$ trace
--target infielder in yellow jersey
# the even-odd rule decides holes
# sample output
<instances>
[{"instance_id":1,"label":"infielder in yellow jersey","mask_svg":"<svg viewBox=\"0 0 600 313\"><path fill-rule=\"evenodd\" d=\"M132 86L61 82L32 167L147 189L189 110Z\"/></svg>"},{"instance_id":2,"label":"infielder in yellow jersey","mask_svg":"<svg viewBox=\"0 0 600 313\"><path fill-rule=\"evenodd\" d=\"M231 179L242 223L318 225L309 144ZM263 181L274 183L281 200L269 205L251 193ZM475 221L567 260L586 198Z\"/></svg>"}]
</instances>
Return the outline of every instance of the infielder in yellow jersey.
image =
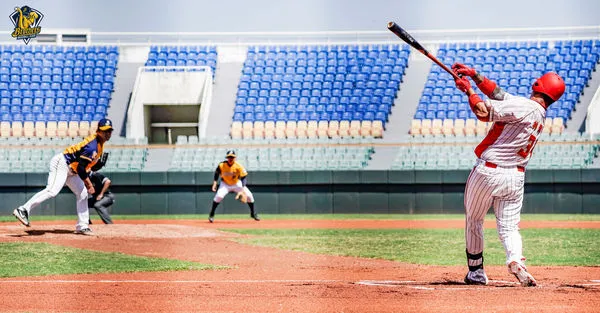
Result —
<instances>
[{"instance_id":1,"label":"infielder in yellow jersey","mask_svg":"<svg viewBox=\"0 0 600 313\"><path fill-rule=\"evenodd\" d=\"M23 205L13 211L13 215L25 226L30 226L29 217L31 210L46 200L55 197L66 184L76 196L76 201L78 220L75 232L79 234L90 235L92 234L89 224L88 195L93 195L95 192L93 185L89 178L88 174L90 170L99 160L103 152L104 143L108 141L111 137L113 129L111 120L105 119L101 119L98 123L98 128L95 134L89 136L82 141L69 147L62 152L56 155L51 159L48 179L46 188L36 194Z\"/></svg>"},{"instance_id":2,"label":"infielder in yellow jersey","mask_svg":"<svg viewBox=\"0 0 600 313\"><path fill-rule=\"evenodd\" d=\"M219 163L215 171L212 189L216 194L213 200L212 207L209 216L209 222L213 222L216 208L226 195L231 192L236 192L236 199L241 198L242 202L247 202L251 212L250 216L256 221L260 220L254 209L254 199L252 194L246 185L247 172L241 164L236 162L236 155L234 151L231 150L226 153L226 160ZM219 177L221 177L221 181L217 190L217 187Z\"/></svg>"}]
</instances>

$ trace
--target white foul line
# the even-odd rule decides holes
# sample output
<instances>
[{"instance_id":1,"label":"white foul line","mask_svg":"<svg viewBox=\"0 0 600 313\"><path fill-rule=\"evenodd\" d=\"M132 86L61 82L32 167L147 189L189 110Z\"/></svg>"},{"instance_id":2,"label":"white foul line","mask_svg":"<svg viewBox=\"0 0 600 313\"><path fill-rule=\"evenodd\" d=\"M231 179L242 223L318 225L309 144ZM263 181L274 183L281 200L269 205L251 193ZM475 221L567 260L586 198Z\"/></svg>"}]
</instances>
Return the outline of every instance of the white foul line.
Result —
<instances>
[{"instance_id":1,"label":"white foul line","mask_svg":"<svg viewBox=\"0 0 600 313\"><path fill-rule=\"evenodd\" d=\"M413 281L409 280L405 281L393 281L387 280L381 281L366 280L362 281L358 281L357 284L372 286L411 286L430 285L433 283L429 281ZM490 283L496 283L511 284L518 285L519 283L511 281L497 280L489 280ZM436 285L444 285L443 283L439 283Z\"/></svg>"},{"instance_id":2,"label":"white foul line","mask_svg":"<svg viewBox=\"0 0 600 313\"><path fill-rule=\"evenodd\" d=\"M489 282L496 283L512 284L516 285L520 284L520 283L512 281L496 280L489 280Z\"/></svg>"},{"instance_id":3,"label":"white foul line","mask_svg":"<svg viewBox=\"0 0 600 313\"><path fill-rule=\"evenodd\" d=\"M407 287L415 289L428 290L435 290L435 288L431 287L415 286L407 286Z\"/></svg>"},{"instance_id":4,"label":"white foul line","mask_svg":"<svg viewBox=\"0 0 600 313\"><path fill-rule=\"evenodd\" d=\"M426 284L428 283L422 282L406 280L408 281L394 281L386 280L380 281L366 280L362 280L364 281L359 281L355 283L360 285L375 286L402 286L411 285Z\"/></svg>"},{"instance_id":5,"label":"white foul line","mask_svg":"<svg viewBox=\"0 0 600 313\"><path fill-rule=\"evenodd\" d=\"M586 284L576 284L574 285L581 286L600 286L600 283L590 283Z\"/></svg>"}]
</instances>

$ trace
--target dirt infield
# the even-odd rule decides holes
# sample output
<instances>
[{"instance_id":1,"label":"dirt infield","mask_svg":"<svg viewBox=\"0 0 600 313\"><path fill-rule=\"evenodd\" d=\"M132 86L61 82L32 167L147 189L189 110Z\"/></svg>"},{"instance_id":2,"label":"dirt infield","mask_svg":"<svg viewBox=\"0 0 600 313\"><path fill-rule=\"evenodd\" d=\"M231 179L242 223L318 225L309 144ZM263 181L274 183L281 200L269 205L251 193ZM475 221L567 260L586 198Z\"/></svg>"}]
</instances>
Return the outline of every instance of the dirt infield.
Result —
<instances>
[{"instance_id":1,"label":"dirt infield","mask_svg":"<svg viewBox=\"0 0 600 313\"><path fill-rule=\"evenodd\" d=\"M467 286L462 283L465 266L427 266L360 258L327 256L244 245L230 240L237 235L217 230L231 228L462 228L465 222L458 220L443 221L305 220L284 221L218 220L213 224L196 220L171 221L148 220L144 221L123 221L113 225L92 225L96 236L90 237L72 234L74 226L61 222L35 222L30 229L13 222L0 224L0 242L45 242L72 247L156 257L164 257L230 266L229 270L83 275L67 275L44 277L0 278L0 311L7 312L308 312L597 312L600 305L600 267L529 267L541 284L534 288L521 288L502 266L487 266L486 271L491 280L490 286ZM599 222L522 222L521 227L600 228Z\"/></svg>"}]
</instances>

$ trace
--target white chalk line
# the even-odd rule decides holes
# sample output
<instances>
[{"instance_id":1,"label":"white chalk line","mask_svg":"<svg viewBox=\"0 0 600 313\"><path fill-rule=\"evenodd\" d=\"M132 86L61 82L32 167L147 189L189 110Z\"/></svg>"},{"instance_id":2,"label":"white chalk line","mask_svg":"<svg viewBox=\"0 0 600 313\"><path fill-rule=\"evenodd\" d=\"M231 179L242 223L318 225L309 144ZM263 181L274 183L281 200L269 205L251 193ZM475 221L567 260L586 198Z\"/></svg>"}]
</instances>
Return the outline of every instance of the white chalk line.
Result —
<instances>
[{"instance_id":1,"label":"white chalk line","mask_svg":"<svg viewBox=\"0 0 600 313\"><path fill-rule=\"evenodd\" d=\"M575 284L573 285L582 286L600 286L600 283L590 283L586 284Z\"/></svg>"},{"instance_id":2,"label":"white chalk line","mask_svg":"<svg viewBox=\"0 0 600 313\"><path fill-rule=\"evenodd\" d=\"M430 285L433 283L429 281L413 281L409 280L403 281L389 281L391 280L378 281L368 280L358 281L357 284L372 286L410 286L414 287L415 286ZM489 280L489 283L493 283L510 284L518 285L518 282L499 280ZM439 286L444 285L443 282L432 282ZM458 283L457 286L461 286Z\"/></svg>"},{"instance_id":3,"label":"white chalk line","mask_svg":"<svg viewBox=\"0 0 600 313\"><path fill-rule=\"evenodd\" d=\"M482 286L466 285L458 284L451 286L444 286L443 283L437 283L433 287L431 282L417 281L360 281L355 284L371 286L392 287L399 287L420 290L447 290L452 291L471 290L475 290L480 289L486 287L492 287L494 286ZM518 283L505 281L488 281L491 283L496 283L511 284L518 285Z\"/></svg>"},{"instance_id":4,"label":"white chalk line","mask_svg":"<svg viewBox=\"0 0 600 313\"><path fill-rule=\"evenodd\" d=\"M517 286L521 284L513 281L497 280L490 280L487 286L464 285L458 284L451 286L446 286L442 283L421 281L396 281L386 280L380 281L364 280L356 282L356 284L370 286L399 287L422 290L473 290L488 287L492 287L502 285L512 285ZM593 283L576 283L571 285L576 286L584 287L589 286L600 286L600 280L588 280ZM538 287L543 287L543 285L539 285ZM435 284L435 286L431 285Z\"/></svg>"},{"instance_id":5,"label":"white chalk line","mask_svg":"<svg viewBox=\"0 0 600 313\"><path fill-rule=\"evenodd\" d=\"M436 289L432 287L416 286L406 286L406 287L414 289L425 290L434 290Z\"/></svg>"}]
</instances>

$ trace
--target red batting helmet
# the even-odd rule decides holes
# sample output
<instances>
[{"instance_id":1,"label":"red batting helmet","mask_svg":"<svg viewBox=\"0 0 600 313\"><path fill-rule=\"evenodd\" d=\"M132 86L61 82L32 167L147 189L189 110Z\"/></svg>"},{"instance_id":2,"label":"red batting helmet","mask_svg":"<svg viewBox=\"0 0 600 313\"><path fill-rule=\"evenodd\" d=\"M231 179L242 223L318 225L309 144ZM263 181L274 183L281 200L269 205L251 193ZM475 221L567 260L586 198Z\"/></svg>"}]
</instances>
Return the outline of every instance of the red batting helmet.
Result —
<instances>
[{"instance_id":1,"label":"red batting helmet","mask_svg":"<svg viewBox=\"0 0 600 313\"><path fill-rule=\"evenodd\" d=\"M565 84L562 78L558 74L553 72L550 72L543 75L536 80L533 85L532 88L533 91L541 93L547 96L553 100L553 101L557 101L563 94L565 90Z\"/></svg>"}]
</instances>

